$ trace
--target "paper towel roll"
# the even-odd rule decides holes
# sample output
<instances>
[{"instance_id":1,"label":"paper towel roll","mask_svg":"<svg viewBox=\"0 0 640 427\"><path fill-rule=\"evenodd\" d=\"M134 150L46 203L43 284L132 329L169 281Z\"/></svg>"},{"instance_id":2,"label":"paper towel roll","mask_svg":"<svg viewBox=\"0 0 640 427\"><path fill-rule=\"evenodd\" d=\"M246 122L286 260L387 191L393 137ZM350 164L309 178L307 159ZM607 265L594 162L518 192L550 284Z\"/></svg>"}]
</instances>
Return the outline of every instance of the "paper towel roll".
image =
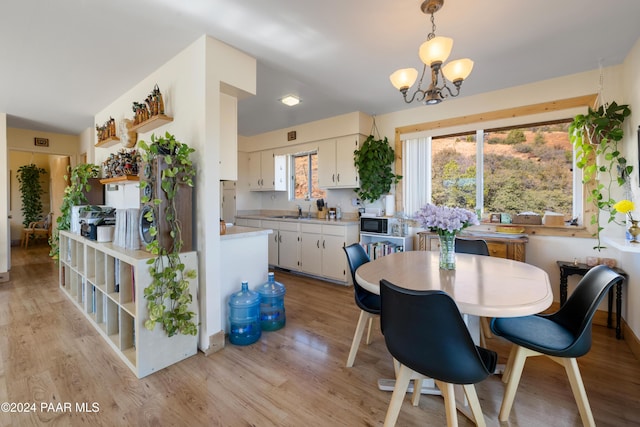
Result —
<instances>
[{"instance_id":1,"label":"paper towel roll","mask_svg":"<svg viewBox=\"0 0 640 427\"><path fill-rule=\"evenodd\" d=\"M385 215L388 216L393 216L395 213L395 197L393 194L389 194L385 196Z\"/></svg>"}]
</instances>

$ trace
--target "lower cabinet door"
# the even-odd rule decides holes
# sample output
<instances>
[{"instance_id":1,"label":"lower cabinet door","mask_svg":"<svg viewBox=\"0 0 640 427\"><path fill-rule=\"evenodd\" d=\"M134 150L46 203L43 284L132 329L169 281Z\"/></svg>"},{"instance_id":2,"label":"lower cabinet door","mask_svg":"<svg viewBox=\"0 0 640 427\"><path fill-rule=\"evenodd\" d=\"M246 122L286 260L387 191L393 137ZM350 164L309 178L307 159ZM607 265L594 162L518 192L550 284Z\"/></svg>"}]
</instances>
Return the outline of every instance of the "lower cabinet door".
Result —
<instances>
[{"instance_id":1,"label":"lower cabinet door","mask_svg":"<svg viewBox=\"0 0 640 427\"><path fill-rule=\"evenodd\" d=\"M299 270L299 234L297 231L279 230L279 251L278 249L279 267L291 270Z\"/></svg>"},{"instance_id":2,"label":"lower cabinet door","mask_svg":"<svg viewBox=\"0 0 640 427\"><path fill-rule=\"evenodd\" d=\"M322 245L322 275L329 278L346 282L348 278L346 268L347 268L346 255L343 249L345 242L344 236L323 235Z\"/></svg>"},{"instance_id":3,"label":"lower cabinet door","mask_svg":"<svg viewBox=\"0 0 640 427\"><path fill-rule=\"evenodd\" d=\"M306 273L320 276L322 273L322 235L311 233L301 233L301 270Z\"/></svg>"}]
</instances>

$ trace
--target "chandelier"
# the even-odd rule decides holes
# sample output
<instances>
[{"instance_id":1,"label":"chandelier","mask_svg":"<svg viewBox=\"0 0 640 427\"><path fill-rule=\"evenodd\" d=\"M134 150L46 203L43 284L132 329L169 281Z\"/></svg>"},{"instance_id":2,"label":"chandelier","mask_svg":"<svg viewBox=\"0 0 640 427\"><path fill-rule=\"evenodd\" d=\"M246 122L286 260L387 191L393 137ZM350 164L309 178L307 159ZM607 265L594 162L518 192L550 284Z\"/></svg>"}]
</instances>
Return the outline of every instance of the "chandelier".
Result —
<instances>
[{"instance_id":1,"label":"chandelier","mask_svg":"<svg viewBox=\"0 0 640 427\"><path fill-rule=\"evenodd\" d=\"M435 28L434 13L441 9L445 0L424 0L421 7L422 12L431 15L432 32L428 34L427 39L419 48L419 57L424 64L422 73L416 90L408 99L407 92L417 79L418 71L414 68L399 69L389 76L393 86L401 92L406 103L410 103L414 101L423 102L427 105L437 104L449 96L455 97L459 95L462 83L469 75L473 67L473 61L467 58L452 61L443 66L444 62L448 59L453 45L453 39L447 37L435 36ZM431 70L431 79L428 88L422 89L423 80L427 71L427 65ZM453 84L454 88L449 87L447 79Z\"/></svg>"}]
</instances>

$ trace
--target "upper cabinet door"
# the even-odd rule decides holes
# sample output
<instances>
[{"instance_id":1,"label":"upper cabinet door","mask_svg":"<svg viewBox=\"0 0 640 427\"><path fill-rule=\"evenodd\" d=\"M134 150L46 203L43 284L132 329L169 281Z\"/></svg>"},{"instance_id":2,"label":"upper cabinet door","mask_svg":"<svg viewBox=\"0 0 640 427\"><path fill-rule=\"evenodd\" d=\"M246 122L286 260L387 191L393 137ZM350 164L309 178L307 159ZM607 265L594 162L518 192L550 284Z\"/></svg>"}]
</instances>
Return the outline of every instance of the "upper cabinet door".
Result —
<instances>
[{"instance_id":1,"label":"upper cabinet door","mask_svg":"<svg viewBox=\"0 0 640 427\"><path fill-rule=\"evenodd\" d=\"M357 188L359 184L358 174L354 164L354 152L359 146L359 135L351 135L339 138L321 141L318 146L318 166L319 186L322 188Z\"/></svg>"},{"instance_id":2,"label":"upper cabinet door","mask_svg":"<svg viewBox=\"0 0 640 427\"><path fill-rule=\"evenodd\" d=\"M320 141L318 145L318 185L322 188L333 188L336 184L336 165L335 161L336 155L336 144L335 139Z\"/></svg>"},{"instance_id":3,"label":"upper cabinet door","mask_svg":"<svg viewBox=\"0 0 640 427\"><path fill-rule=\"evenodd\" d=\"M336 184L338 187L349 188L355 188L359 186L359 182L357 170L354 164L354 152L359 146L359 139L358 135L353 135L336 139Z\"/></svg>"}]
</instances>

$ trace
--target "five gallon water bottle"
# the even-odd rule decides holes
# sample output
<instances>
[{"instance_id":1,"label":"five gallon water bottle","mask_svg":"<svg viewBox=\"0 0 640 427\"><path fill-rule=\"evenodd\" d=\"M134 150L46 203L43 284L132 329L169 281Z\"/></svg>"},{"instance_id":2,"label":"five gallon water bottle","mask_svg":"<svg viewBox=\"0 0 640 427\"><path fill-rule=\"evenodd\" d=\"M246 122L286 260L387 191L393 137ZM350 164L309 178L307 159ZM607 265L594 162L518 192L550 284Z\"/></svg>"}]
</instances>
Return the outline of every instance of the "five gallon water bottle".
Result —
<instances>
[{"instance_id":1,"label":"five gallon water bottle","mask_svg":"<svg viewBox=\"0 0 640 427\"><path fill-rule=\"evenodd\" d=\"M243 281L241 286L241 291L233 294L229 300L229 322L230 326L229 335L229 340L232 344L239 345L248 345L257 341L261 337L260 314L260 294L249 290L247 281Z\"/></svg>"},{"instance_id":2,"label":"five gallon water bottle","mask_svg":"<svg viewBox=\"0 0 640 427\"><path fill-rule=\"evenodd\" d=\"M256 289L260 296L260 318L262 331L274 331L280 329L285 326L286 320L284 302L284 296L286 291L284 285L275 281L274 272L268 272L268 281Z\"/></svg>"}]
</instances>

